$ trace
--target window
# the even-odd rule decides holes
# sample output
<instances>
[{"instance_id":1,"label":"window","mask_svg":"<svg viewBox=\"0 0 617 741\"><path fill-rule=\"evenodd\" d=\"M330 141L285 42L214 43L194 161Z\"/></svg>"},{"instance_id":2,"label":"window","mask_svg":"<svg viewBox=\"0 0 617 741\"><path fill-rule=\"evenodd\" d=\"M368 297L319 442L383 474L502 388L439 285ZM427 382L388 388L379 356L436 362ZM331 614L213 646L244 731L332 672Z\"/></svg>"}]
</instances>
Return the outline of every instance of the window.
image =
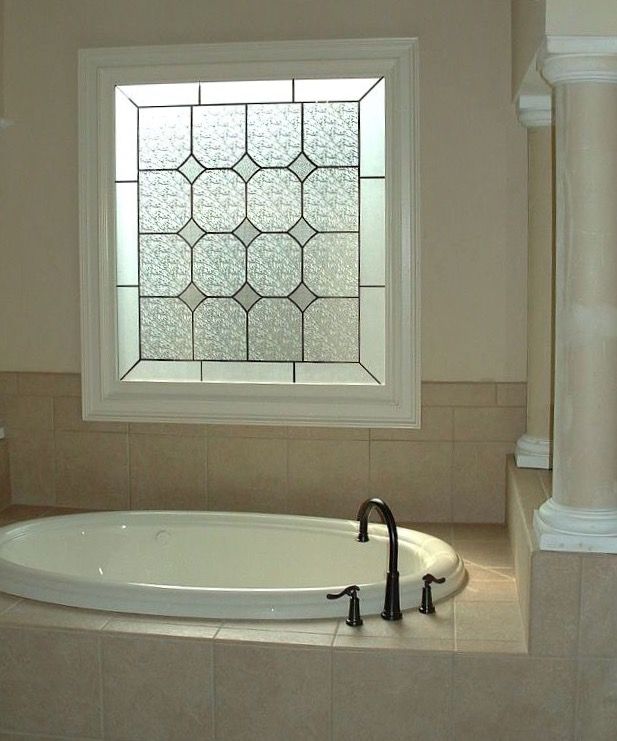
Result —
<instances>
[{"instance_id":1,"label":"window","mask_svg":"<svg viewBox=\"0 0 617 741\"><path fill-rule=\"evenodd\" d=\"M414 41L393 40L88 50L80 53L82 321L83 337L84 413L87 419L180 420L184 421L415 426L418 421L418 324L415 171Z\"/></svg>"}]
</instances>

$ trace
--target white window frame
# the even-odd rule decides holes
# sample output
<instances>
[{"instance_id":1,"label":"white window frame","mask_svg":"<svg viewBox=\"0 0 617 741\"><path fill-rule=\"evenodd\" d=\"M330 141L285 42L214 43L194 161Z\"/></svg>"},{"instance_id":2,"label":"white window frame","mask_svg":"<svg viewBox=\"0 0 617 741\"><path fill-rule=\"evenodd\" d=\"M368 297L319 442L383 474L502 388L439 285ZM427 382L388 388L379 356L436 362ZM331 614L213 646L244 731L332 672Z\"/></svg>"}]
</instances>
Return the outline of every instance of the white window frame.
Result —
<instances>
[{"instance_id":1,"label":"white window frame","mask_svg":"<svg viewBox=\"0 0 617 741\"><path fill-rule=\"evenodd\" d=\"M418 173L417 39L371 39L359 40L241 43L80 50L79 57L80 235L83 419L137 421L392 427L418 428L420 423L420 343ZM378 77L386 78L386 377L382 385L170 382L120 381L118 371L117 314L115 283L114 94L115 85L203 80L276 79L295 77Z\"/></svg>"}]
</instances>

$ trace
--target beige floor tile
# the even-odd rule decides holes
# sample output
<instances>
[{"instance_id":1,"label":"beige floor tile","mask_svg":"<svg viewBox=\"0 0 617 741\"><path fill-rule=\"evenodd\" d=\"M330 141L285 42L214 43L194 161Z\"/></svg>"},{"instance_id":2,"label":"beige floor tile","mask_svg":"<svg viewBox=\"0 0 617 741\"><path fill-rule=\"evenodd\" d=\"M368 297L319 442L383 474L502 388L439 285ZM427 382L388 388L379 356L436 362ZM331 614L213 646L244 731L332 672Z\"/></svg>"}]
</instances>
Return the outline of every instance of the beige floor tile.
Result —
<instances>
[{"instance_id":1,"label":"beige floor tile","mask_svg":"<svg viewBox=\"0 0 617 741\"><path fill-rule=\"evenodd\" d=\"M498 541L494 540L482 541L461 541L454 540L454 547L466 563L474 564L483 567L503 567L512 568L514 565L512 552L509 541Z\"/></svg>"},{"instance_id":2,"label":"beige floor tile","mask_svg":"<svg viewBox=\"0 0 617 741\"><path fill-rule=\"evenodd\" d=\"M459 640L521 641L524 637L523 628L518 603L511 602L494 603L490 602L456 601L455 606L455 630L457 645Z\"/></svg>"},{"instance_id":3,"label":"beige floor tile","mask_svg":"<svg viewBox=\"0 0 617 741\"><path fill-rule=\"evenodd\" d=\"M424 533L443 540L448 543L452 543L452 526L448 523L436 523L414 522L399 522L399 526Z\"/></svg>"},{"instance_id":4,"label":"beige floor tile","mask_svg":"<svg viewBox=\"0 0 617 741\"><path fill-rule=\"evenodd\" d=\"M465 563L466 572L467 571L469 582L486 581L504 581L515 582L515 573L513 568L507 567L485 567L477 565L475 562Z\"/></svg>"},{"instance_id":5,"label":"beige floor tile","mask_svg":"<svg viewBox=\"0 0 617 741\"><path fill-rule=\"evenodd\" d=\"M310 620L236 620L225 622L223 627L227 628L247 630L277 631L309 633L329 635L335 635L338 625L338 620L334 619L312 619Z\"/></svg>"},{"instance_id":6,"label":"beige floor tile","mask_svg":"<svg viewBox=\"0 0 617 741\"><path fill-rule=\"evenodd\" d=\"M9 594L4 592L0 592L0 615L6 611L10 608L14 606L21 598Z\"/></svg>"},{"instance_id":7,"label":"beige floor tile","mask_svg":"<svg viewBox=\"0 0 617 741\"><path fill-rule=\"evenodd\" d=\"M207 741L214 738L212 705L213 699L212 644L208 641L106 634L102 637L104 732L105 738L157 741Z\"/></svg>"},{"instance_id":8,"label":"beige floor tile","mask_svg":"<svg viewBox=\"0 0 617 741\"><path fill-rule=\"evenodd\" d=\"M100 736L100 694L97 637L83 633L4 627L0 628L0 717L3 730L77 737Z\"/></svg>"},{"instance_id":9,"label":"beige floor tile","mask_svg":"<svg viewBox=\"0 0 617 741\"><path fill-rule=\"evenodd\" d=\"M359 627L349 627L344 621L340 621L336 636L374 636L390 638L395 638L399 640L421 638L426 639L451 640L454 636L453 600L447 600L436 604L436 613L432 615L422 615L417 609L405 610L401 621L387 621L377 615L363 617L364 623Z\"/></svg>"},{"instance_id":10,"label":"beige floor tile","mask_svg":"<svg viewBox=\"0 0 617 741\"><path fill-rule=\"evenodd\" d=\"M106 612L71 607L25 599L23 599L1 616L0 621L28 627L44 627L68 629L89 630L95 631L101 629L109 619L110 615Z\"/></svg>"},{"instance_id":11,"label":"beige floor tile","mask_svg":"<svg viewBox=\"0 0 617 741\"><path fill-rule=\"evenodd\" d=\"M458 640L456 643L456 651L463 653L478 653L501 654L527 654L527 648L524 640L512 641L506 641L484 640Z\"/></svg>"},{"instance_id":12,"label":"beige floor tile","mask_svg":"<svg viewBox=\"0 0 617 741\"><path fill-rule=\"evenodd\" d=\"M197 620L152 616L122 614L109 617L103 628L104 632L179 638L212 639L216 634L221 624L220 621L210 620Z\"/></svg>"},{"instance_id":13,"label":"beige floor tile","mask_svg":"<svg viewBox=\"0 0 617 741\"><path fill-rule=\"evenodd\" d=\"M330 649L225 643L217 641L215 647L216 699L216 721L217 737L229 741L255 741L259 739L271 741L323 741L330 736L331 674Z\"/></svg>"},{"instance_id":14,"label":"beige floor tile","mask_svg":"<svg viewBox=\"0 0 617 741\"><path fill-rule=\"evenodd\" d=\"M580 631L579 640L579 654L584 655L617 658L617 611L615 607L617 603L617 555L583 554L582 558Z\"/></svg>"},{"instance_id":15,"label":"beige floor tile","mask_svg":"<svg viewBox=\"0 0 617 741\"><path fill-rule=\"evenodd\" d=\"M511 580L494 581L469 579L465 587L454 597L455 601L474 602L480 601L485 602L518 602L518 593L515 581Z\"/></svg>"},{"instance_id":16,"label":"beige floor tile","mask_svg":"<svg viewBox=\"0 0 617 741\"><path fill-rule=\"evenodd\" d=\"M593 659L581 659L579 667L576 734L576 739L583 741L611 741L616 737L617 721L617 661L613 660Z\"/></svg>"},{"instance_id":17,"label":"beige floor tile","mask_svg":"<svg viewBox=\"0 0 617 741\"><path fill-rule=\"evenodd\" d=\"M266 629L222 627L216 634L216 641L224 641L238 643L254 643L287 644L326 647L331 645L334 634L314 633L291 631L287 629Z\"/></svg>"},{"instance_id":18,"label":"beige floor tile","mask_svg":"<svg viewBox=\"0 0 617 741\"><path fill-rule=\"evenodd\" d=\"M376 741L380 739L391 741L409 741L413 739L429 739L433 741L451 738L450 713L450 695L452 675L452 658L446 655L374 650L370 651L338 650L333 653L333 702L334 738L338 741Z\"/></svg>"},{"instance_id":19,"label":"beige floor tile","mask_svg":"<svg viewBox=\"0 0 617 741\"><path fill-rule=\"evenodd\" d=\"M454 650L454 639L446 639L411 637L407 634L403 636L381 636L345 634L338 634L334 640L333 647L343 649L349 648L364 649L377 649L403 651L439 652L444 651L450 652Z\"/></svg>"},{"instance_id":20,"label":"beige floor tile","mask_svg":"<svg viewBox=\"0 0 617 741\"><path fill-rule=\"evenodd\" d=\"M469 541L497 541L508 542L509 537L506 525L485 523L478 524L472 523L452 523L452 538L454 543L463 543Z\"/></svg>"}]
</instances>

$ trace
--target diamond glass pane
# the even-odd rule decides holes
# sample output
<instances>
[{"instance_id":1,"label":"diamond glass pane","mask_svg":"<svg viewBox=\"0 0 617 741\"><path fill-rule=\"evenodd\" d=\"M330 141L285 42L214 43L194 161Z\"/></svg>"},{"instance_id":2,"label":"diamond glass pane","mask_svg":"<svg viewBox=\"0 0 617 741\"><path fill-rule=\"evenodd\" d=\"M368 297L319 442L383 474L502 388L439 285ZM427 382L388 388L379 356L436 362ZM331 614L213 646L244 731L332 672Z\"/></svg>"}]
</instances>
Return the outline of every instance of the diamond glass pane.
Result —
<instances>
[{"instance_id":1,"label":"diamond glass pane","mask_svg":"<svg viewBox=\"0 0 617 741\"><path fill-rule=\"evenodd\" d=\"M187 107L173 107L169 108L146 108L140 110L139 119L139 164L141 169L168 169L175 168L182 164L191 152L191 109Z\"/></svg>"},{"instance_id":2,"label":"diamond glass pane","mask_svg":"<svg viewBox=\"0 0 617 741\"><path fill-rule=\"evenodd\" d=\"M358 174L356 168L337 168L333 169L319 168L308 177L304 183L304 217L317 231L356 231L358 227Z\"/></svg>"},{"instance_id":3,"label":"diamond glass pane","mask_svg":"<svg viewBox=\"0 0 617 741\"><path fill-rule=\"evenodd\" d=\"M359 348L358 337L358 299L317 299L304 312L305 360L311 362L337 361L344 362L358 361Z\"/></svg>"},{"instance_id":4,"label":"diamond glass pane","mask_svg":"<svg viewBox=\"0 0 617 741\"><path fill-rule=\"evenodd\" d=\"M253 306L248 315L249 329L249 360L294 361L302 359L302 313L290 300L273 298L274 299L263 299Z\"/></svg>"},{"instance_id":5,"label":"diamond glass pane","mask_svg":"<svg viewBox=\"0 0 617 741\"><path fill-rule=\"evenodd\" d=\"M243 244L232 234L207 234L194 246L193 259L193 278L195 283L207 296L233 296L245 282L246 274L246 250Z\"/></svg>"},{"instance_id":6,"label":"diamond glass pane","mask_svg":"<svg viewBox=\"0 0 617 741\"><path fill-rule=\"evenodd\" d=\"M160 172L140 172L139 189L139 216L141 232L175 232L184 226L191 216L191 186L178 171Z\"/></svg>"},{"instance_id":7,"label":"diamond glass pane","mask_svg":"<svg viewBox=\"0 0 617 741\"><path fill-rule=\"evenodd\" d=\"M328 234L316 234L304 248L304 280L307 286L319 296L358 296L358 238L356 234L338 233Z\"/></svg>"},{"instance_id":8,"label":"diamond glass pane","mask_svg":"<svg viewBox=\"0 0 617 741\"><path fill-rule=\"evenodd\" d=\"M193 153L205 168L214 168L231 167L243 156L245 149L245 106L201 106L193 109Z\"/></svg>"},{"instance_id":9,"label":"diamond glass pane","mask_svg":"<svg viewBox=\"0 0 617 741\"><path fill-rule=\"evenodd\" d=\"M142 235L140 239L140 294L147 296L176 296L186 288L191 280L191 249L182 238L176 235Z\"/></svg>"},{"instance_id":10,"label":"diamond glass pane","mask_svg":"<svg viewBox=\"0 0 617 741\"><path fill-rule=\"evenodd\" d=\"M171 298L141 298L140 303L140 317L141 355L142 359L162 360L171 359L192 359L192 314L189 308L179 299Z\"/></svg>"},{"instance_id":11,"label":"diamond glass pane","mask_svg":"<svg viewBox=\"0 0 617 741\"><path fill-rule=\"evenodd\" d=\"M298 286L302 276L302 255L300 246L293 238L286 234L263 234L255 239L251 244L248 250L248 279L255 290L265 296L286 296Z\"/></svg>"},{"instance_id":12,"label":"diamond glass pane","mask_svg":"<svg viewBox=\"0 0 617 741\"><path fill-rule=\"evenodd\" d=\"M257 228L263 231L287 231L297 222L301 215L301 184L297 177L287 169L259 170L247 184L247 216Z\"/></svg>"},{"instance_id":13,"label":"diamond glass pane","mask_svg":"<svg viewBox=\"0 0 617 741\"><path fill-rule=\"evenodd\" d=\"M358 107L356 103L307 103L304 107L304 152L317 166L341 166L350 165L354 166L358 164Z\"/></svg>"},{"instance_id":14,"label":"diamond glass pane","mask_svg":"<svg viewBox=\"0 0 617 741\"><path fill-rule=\"evenodd\" d=\"M195 220L205 231L222 232L231 232L245 219L245 184L241 177L231 170L207 170L196 180L193 186L193 215Z\"/></svg>"},{"instance_id":15,"label":"diamond glass pane","mask_svg":"<svg viewBox=\"0 0 617 741\"><path fill-rule=\"evenodd\" d=\"M246 311L233 299L223 298L221 299L207 299L196 308L194 315L195 350L195 358L203 360L246 360Z\"/></svg>"},{"instance_id":16,"label":"diamond glass pane","mask_svg":"<svg viewBox=\"0 0 617 741\"><path fill-rule=\"evenodd\" d=\"M300 154L302 146L301 131L302 107L297 104L287 104L271 105L253 105L248 107L247 133L248 153L257 164L263 167L279 167L288 165Z\"/></svg>"}]
</instances>

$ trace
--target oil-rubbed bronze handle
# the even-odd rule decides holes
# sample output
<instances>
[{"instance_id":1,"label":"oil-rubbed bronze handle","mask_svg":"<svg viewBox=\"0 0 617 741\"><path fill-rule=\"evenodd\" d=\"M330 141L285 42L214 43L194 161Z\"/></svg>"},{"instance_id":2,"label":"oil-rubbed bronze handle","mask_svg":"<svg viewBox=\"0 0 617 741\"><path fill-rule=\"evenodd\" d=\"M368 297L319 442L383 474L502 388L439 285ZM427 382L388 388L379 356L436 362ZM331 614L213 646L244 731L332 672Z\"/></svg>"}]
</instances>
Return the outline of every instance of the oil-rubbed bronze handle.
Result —
<instances>
[{"instance_id":1,"label":"oil-rubbed bronze handle","mask_svg":"<svg viewBox=\"0 0 617 741\"><path fill-rule=\"evenodd\" d=\"M427 586L433 583L441 584L447 581L445 577L440 578L434 577L432 574L428 573L422 577L424 582Z\"/></svg>"},{"instance_id":2,"label":"oil-rubbed bronze handle","mask_svg":"<svg viewBox=\"0 0 617 741\"><path fill-rule=\"evenodd\" d=\"M439 578L434 577L432 574L428 573L422 577L424 584L422 591L422 596L421 605L418 609L420 613L429 615L435 613L435 608L433 604L432 597L431 583L443 584L446 580L445 577Z\"/></svg>"},{"instance_id":3,"label":"oil-rubbed bronze handle","mask_svg":"<svg viewBox=\"0 0 617 741\"><path fill-rule=\"evenodd\" d=\"M360 612L360 603L358 595L360 588L356 585L350 585L337 594L329 593L325 596L330 600L334 600L346 595L350 597L350 601L348 617L346 621L346 624L352 627L357 627L363 624Z\"/></svg>"}]
</instances>

